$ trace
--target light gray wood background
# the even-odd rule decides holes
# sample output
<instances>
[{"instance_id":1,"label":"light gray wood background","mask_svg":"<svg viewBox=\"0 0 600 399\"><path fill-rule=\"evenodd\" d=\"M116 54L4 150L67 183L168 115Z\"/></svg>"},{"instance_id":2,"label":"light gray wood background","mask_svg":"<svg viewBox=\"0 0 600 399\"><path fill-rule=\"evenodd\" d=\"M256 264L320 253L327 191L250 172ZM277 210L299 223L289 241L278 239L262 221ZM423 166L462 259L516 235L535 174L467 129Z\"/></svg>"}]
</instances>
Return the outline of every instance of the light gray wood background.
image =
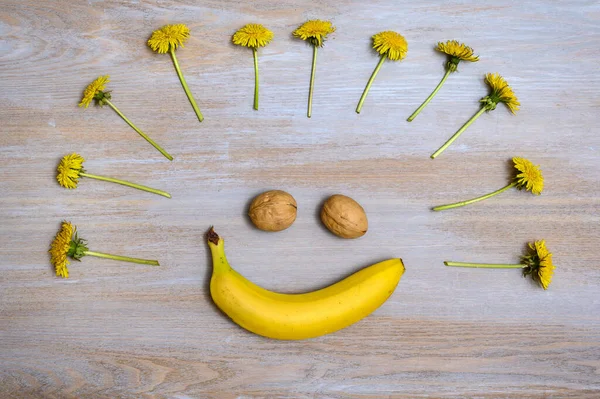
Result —
<instances>
[{"instance_id":1,"label":"light gray wood background","mask_svg":"<svg viewBox=\"0 0 600 399\"><path fill-rule=\"evenodd\" d=\"M0 185L0 396L4 398L495 398L596 398L600 396L600 144L599 119L600 4L596 1L308 1L66 1L1 0L0 19L1 180ZM362 267L390 257L402 257L408 269L393 296L370 317L342 331L309 341L279 342L252 335L230 322L212 304L207 287L212 268L203 236L211 224L225 239L230 261L239 272L266 288L286 292L300 292L325 286ZM72 220L93 250L160 259L160 269L91 258L71 265L69 280L53 277L47 249L62 219ZM442 261L517 262L527 241L545 238L557 264L553 285L545 292L515 271L447 269ZM271 234L255 230L244 215L251 197L269 188L289 191L299 203L298 221L287 231ZM510 82L523 105L515 117L503 106L479 119L449 150L433 162L428 156L478 109L478 100L488 93L482 79L485 72L499 72ZM352 241L335 238L319 224L319 204L334 192L351 196L365 207L371 228L365 237ZM542 166L546 187L541 197L514 190L481 204L436 214L429 207L487 193L505 185L511 176L510 157L523 156ZM167 23L187 23L193 35L177 56L206 119L199 125L181 88L168 55L154 55L144 43L153 30ZM88 172L127 179L172 192L172 200L101 182L84 180L71 192L57 186L53 173L60 157L72 151L84 155ZM100 74L110 74L114 104L176 157L168 163L109 109L76 107L83 88ZM443 74L444 57L433 50L436 41L463 40L482 56L478 64L463 64L423 113L411 124L404 121L435 86ZM290 34L300 23L311 18L331 19L338 29L319 53L312 120L305 117L311 49ZM392 29L405 35L410 47L405 61L385 63L359 116L353 110L378 58L369 47L371 34ZM275 40L260 52L261 109L252 111L253 74L251 52L229 43L234 30L249 22L263 23L274 32Z\"/></svg>"}]
</instances>

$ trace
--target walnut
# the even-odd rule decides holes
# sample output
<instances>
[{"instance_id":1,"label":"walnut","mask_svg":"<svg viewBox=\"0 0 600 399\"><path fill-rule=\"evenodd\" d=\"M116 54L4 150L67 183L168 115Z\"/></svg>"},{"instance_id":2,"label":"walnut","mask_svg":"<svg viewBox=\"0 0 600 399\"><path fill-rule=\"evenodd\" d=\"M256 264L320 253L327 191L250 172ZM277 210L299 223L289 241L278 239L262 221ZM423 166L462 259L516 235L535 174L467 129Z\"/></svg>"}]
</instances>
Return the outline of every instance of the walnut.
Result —
<instances>
[{"instance_id":1,"label":"walnut","mask_svg":"<svg viewBox=\"0 0 600 399\"><path fill-rule=\"evenodd\" d=\"M250 206L248 214L254 225L258 228L265 231L280 231L285 229L292 225L296 218L297 212L297 204L295 200L289 193L279 190L271 190L263 193L255 197Z\"/></svg>"},{"instance_id":2,"label":"walnut","mask_svg":"<svg viewBox=\"0 0 600 399\"><path fill-rule=\"evenodd\" d=\"M367 232L368 226L368 221L364 209L355 201L351 198L340 194L336 194L328 198L323 205L321 212L321 219L324 224L331 232L340 237L345 238L357 238L362 236Z\"/></svg>"}]
</instances>

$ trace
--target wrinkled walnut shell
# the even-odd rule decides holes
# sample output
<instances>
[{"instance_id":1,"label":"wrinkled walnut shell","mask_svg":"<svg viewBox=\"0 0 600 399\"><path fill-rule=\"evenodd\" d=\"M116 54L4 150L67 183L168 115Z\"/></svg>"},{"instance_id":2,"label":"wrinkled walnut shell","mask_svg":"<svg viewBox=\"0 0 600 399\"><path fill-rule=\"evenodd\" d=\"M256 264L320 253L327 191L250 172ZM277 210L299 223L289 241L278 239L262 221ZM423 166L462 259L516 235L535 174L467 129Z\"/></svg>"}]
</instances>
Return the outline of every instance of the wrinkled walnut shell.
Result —
<instances>
[{"instance_id":1,"label":"wrinkled walnut shell","mask_svg":"<svg viewBox=\"0 0 600 399\"><path fill-rule=\"evenodd\" d=\"M254 198L249 208L248 215L255 226L261 230L274 232L283 230L292 225L296 218L297 212L297 204L295 200L289 193L279 190L271 190L263 193Z\"/></svg>"},{"instance_id":2,"label":"wrinkled walnut shell","mask_svg":"<svg viewBox=\"0 0 600 399\"><path fill-rule=\"evenodd\" d=\"M357 238L362 236L368 231L368 223L365 211L358 203L351 198L340 194L336 194L328 198L323 205L321 212L321 219L324 224L331 232L340 237L345 238Z\"/></svg>"}]
</instances>

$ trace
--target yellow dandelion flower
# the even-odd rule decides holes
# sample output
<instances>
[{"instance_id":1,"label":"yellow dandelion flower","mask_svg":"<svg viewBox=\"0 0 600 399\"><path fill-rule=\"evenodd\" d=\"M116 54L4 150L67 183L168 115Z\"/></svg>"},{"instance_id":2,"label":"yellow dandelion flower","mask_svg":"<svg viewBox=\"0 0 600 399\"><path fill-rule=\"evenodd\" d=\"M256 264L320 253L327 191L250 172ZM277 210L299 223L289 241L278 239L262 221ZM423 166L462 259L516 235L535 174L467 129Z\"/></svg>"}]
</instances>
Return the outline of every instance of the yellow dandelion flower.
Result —
<instances>
[{"instance_id":1,"label":"yellow dandelion flower","mask_svg":"<svg viewBox=\"0 0 600 399\"><path fill-rule=\"evenodd\" d=\"M77 187L78 181L80 174L83 170L83 166L84 158L78 154L74 153L65 156L62 158L57 168L57 180L60 185L68 189L73 189Z\"/></svg>"},{"instance_id":2,"label":"yellow dandelion flower","mask_svg":"<svg viewBox=\"0 0 600 399\"><path fill-rule=\"evenodd\" d=\"M520 105L513 91L508 85L506 81L498 74L491 74L489 73L485 75L485 81L491 89L491 93L479 101L482 103L480 110L463 125L450 139L435 152L431 156L432 160L438 156L456 140L471 124L485 112L491 111L495 109L498 103L503 102L514 115L519 109Z\"/></svg>"},{"instance_id":3,"label":"yellow dandelion flower","mask_svg":"<svg viewBox=\"0 0 600 399\"><path fill-rule=\"evenodd\" d=\"M88 107L92 100L95 100L96 104L101 107L107 105L111 108L131 127L141 136L165 156L168 160L173 160L173 157L169 154L146 134L143 132L136 126L110 101L112 98L110 91L104 91L106 83L109 83L109 75L101 76L91 83L84 91L82 102L78 105Z\"/></svg>"},{"instance_id":4,"label":"yellow dandelion flower","mask_svg":"<svg viewBox=\"0 0 600 399\"><path fill-rule=\"evenodd\" d=\"M459 62L460 60L464 61L477 62L480 58L474 54L474 52L472 48L466 45L455 40L450 40L445 43L439 41L437 45L437 50L446 54L453 58L457 58ZM458 64L458 62L455 63Z\"/></svg>"},{"instance_id":5,"label":"yellow dandelion flower","mask_svg":"<svg viewBox=\"0 0 600 399\"><path fill-rule=\"evenodd\" d=\"M303 24L293 32L293 35L311 44L313 48L313 54L309 90L307 112L307 117L310 118L312 114L312 104L316 67L316 63L318 48L323 46L325 40L327 35L334 32L335 28L330 21L316 20L309 20Z\"/></svg>"},{"instance_id":6,"label":"yellow dandelion flower","mask_svg":"<svg viewBox=\"0 0 600 399\"><path fill-rule=\"evenodd\" d=\"M65 278L69 277L68 265L70 264L68 258L79 260L85 256L91 256L128 262L155 266L159 266L158 261L127 257L99 252L89 251L86 240L78 236L76 227L69 222L63 221L60 229L56 235L52 243L49 251L50 255L50 261L55 270L57 276Z\"/></svg>"},{"instance_id":7,"label":"yellow dandelion flower","mask_svg":"<svg viewBox=\"0 0 600 399\"><path fill-rule=\"evenodd\" d=\"M546 246L545 240L540 240L529 244L530 253L527 255L522 257L522 262L525 266L523 269L523 273L524 277L530 275L542 288L547 289L551 283L555 267L552 261L552 253L549 252Z\"/></svg>"},{"instance_id":8,"label":"yellow dandelion flower","mask_svg":"<svg viewBox=\"0 0 600 399\"><path fill-rule=\"evenodd\" d=\"M531 162L523 158L515 157L513 159L514 166L518 173L507 185L500 189L488 194L468 200L450 204L438 206L431 208L435 211L438 211L455 208L481 201L487 199L503 192L513 187L520 189L524 188L534 194L539 195L543 190L544 182L541 171L538 166L533 165Z\"/></svg>"},{"instance_id":9,"label":"yellow dandelion flower","mask_svg":"<svg viewBox=\"0 0 600 399\"><path fill-rule=\"evenodd\" d=\"M512 90L504 78L497 74L489 73L485 75L485 81L489 86L493 92L489 96L485 97L480 101L490 108L487 110L493 110L500 101L505 104L514 115L520 109L520 103Z\"/></svg>"},{"instance_id":10,"label":"yellow dandelion flower","mask_svg":"<svg viewBox=\"0 0 600 399\"><path fill-rule=\"evenodd\" d=\"M309 20L303 24L293 32L293 35L299 38L312 44L313 46L322 47L328 34L335 32L335 28L330 21L318 20Z\"/></svg>"},{"instance_id":11,"label":"yellow dandelion flower","mask_svg":"<svg viewBox=\"0 0 600 399\"><path fill-rule=\"evenodd\" d=\"M513 157L514 166L519 173L515 177L516 184L515 184L518 189L525 189L532 192L533 194L538 195L542 193L544 186L544 180L540 168L526 159L518 157Z\"/></svg>"},{"instance_id":12,"label":"yellow dandelion flower","mask_svg":"<svg viewBox=\"0 0 600 399\"><path fill-rule=\"evenodd\" d=\"M258 47L266 46L273 38L273 33L262 25L258 24L247 24L235 33L232 38L233 44L252 48L254 60L255 82L254 101L253 109L258 110L259 105L259 83L258 60L258 55L257 51Z\"/></svg>"},{"instance_id":13,"label":"yellow dandelion flower","mask_svg":"<svg viewBox=\"0 0 600 399\"><path fill-rule=\"evenodd\" d=\"M517 264L496 264L478 263L456 262L445 261L445 266L473 268L491 268L512 269L521 268L524 277L531 275L532 279L538 283L542 288L547 289L551 283L555 267L552 262L552 255L547 248L544 240L539 240L528 244L529 248L529 253L521 258L521 263Z\"/></svg>"},{"instance_id":14,"label":"yellow dandelion flower","mask_svg":"<svg viewBox=\"0 0 600 399\"><path fill-rule=\"evenodd\" d=\"M166 192L141 185L118 179L86 173L83 167L84 158L78 154L74 153L64 156L61 160L57 168L57 180L60 185L68 189L73 189L77 187L79 178L84 177L90 178L98 180L111 182L164 196L168 198L172 198L170 194Z\"/></svg>"},{"instance_id":15,"label":"yellow dandelion flower","mask_svg":"<svg viewBox=\"0 0 600 399\"><path fill-rule=\"evenodd\" d=\"M154 51L160 54L169 53L171 57L179 79L191 105L199 121L202 122L204 118L189 88L180 68L175 52L175 51L179 46L183 47L184 42L190 37L190 29L185 24L177 24L175 25L166 25L159 29L153 32L150 38L147 42L148 46Z\"/></svg>"},{"instance_id":16,"label":"yellow dandelion flower","mask_svg":"<svg viewBox=\"0 0 600 399\"><path fill-rule=\"evenodd\" d=\"M373 47L380 55L385 56L389 59L395 61L403 59L406 55L408 48L407 42L403 36L396 32L392 31L385 31L376 34L372 37L373 41Z\"/></svg>"},{"instance_id":17,"label":"yellow dandelion flower","mask_svg":"<svg viewBox=\"0 0 600 399\"><path fill-rule=\"evenodd\" d=\"M72 238L75 230L71 223L63 220L61 227L51 245L49 252L51 257L50 261L54 268L57 276L65 278L68 278L69 274L68 269L69 262L67 256L71 247Z\"/></svg>"},{"instance_id":18,"label":"yellow dandelion flower","mask_svg":"<svg viewBox=\"0 0 600 399\"><path fill-rule=\"evenodd\" d=\"M85 88L80 104L79 102L79 107L83 107L88 108L91 102L95 99L97 95L103 93L105 86L109 81L109 75L104 75L106 76L101 76L96 79Z\"/></svg>"},{"instance_id":19,"label":"yellow dandelion flower","mask_svg":"<svg viewBox=\"0 0 600 399\"><path fill-rule=\"evenodd\" d=\"M383 64L386 59L397 61L403 59L406 55L408 48L408 44L403 36L393 31L383 31L372 36L373 43L373 47L380 55L380 59L378 63L370 77L357 105L356 113L360 113L362 109L365 100L373 82Z\"/></svg>"},{"instance_id":20,"label":"yellow dandelion flower","mask_svg":"<svg viewBox=\"0 0 600 399\"><path fill-rule=\"evenodd\" d=\"M184 42L190 37L190 29L184 24L176 24L174 25L166 25L159 29L153 32L150 38L147 42L148 46L154 51L160 54L175 50L180 46L183 47Z\"/></svg>"},{"instance_id":21,"label":"yellow dandelion flower","mask_svg":"<svg viewBox=\"0 0 600 399\"><path fill-rule=\"evenodd\" d=\"M261 24L247 24L236 32L233 36L232 40L234 44L246 47L256 48L266 46L273 38L273 32L269 30Z\"/></svg>"},{"instance_id":22,"label":"yellow dandelion flower","mask_svg":"<svg viewBox=\"0 0 600 399\"><path fill-rule=\"evenodd\" d=\"M455 40L450 40L445 43L438 42L436 49L448 55L448 60L446 64L446 72L441 80L434 90L418 108L412 113L406 121L412 122L416 117L433 98L441 88L450 74L456 71L460 61L466 61L475 62L479 60L478 56L474 55L473 49Z\"/></svg>"}]
</instances>

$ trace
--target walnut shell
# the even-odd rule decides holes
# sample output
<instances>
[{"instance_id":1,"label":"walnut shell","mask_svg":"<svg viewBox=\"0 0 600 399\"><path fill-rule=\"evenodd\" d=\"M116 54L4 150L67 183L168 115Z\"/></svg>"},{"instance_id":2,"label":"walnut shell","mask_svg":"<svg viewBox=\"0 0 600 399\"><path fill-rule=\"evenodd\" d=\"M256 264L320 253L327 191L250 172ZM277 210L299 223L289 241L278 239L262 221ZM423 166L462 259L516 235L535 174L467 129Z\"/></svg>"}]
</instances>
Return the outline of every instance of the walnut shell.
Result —
<instances>
[{"instance_id":1,"label":"walnut shell","mask_svg":"<svg viewBox=\"0 0 600 399\"><path fill-rule=\"evenodd\" d=\"M328 198L323 205L321 212L321 219L324 224L331 232L340 237L345 238L357 238L362 236L368 231L368 223L365 211L358 203L351 198L340 194L336 194Z\"/></svg>"},{"instance_id":2,"label":"walnut shell","mask_svg":"<svg viewBox=\"0 0 600 399\"><path fill-rule=\"evenodd\" d=\"M279 190L272 190L263 193L255 197L250 206L248 214L254 225L261 230L274 232L283 230L291 226L296 219L297 211L297 204L295 200L289 193Z\"/></svg>"}]
</instances>

